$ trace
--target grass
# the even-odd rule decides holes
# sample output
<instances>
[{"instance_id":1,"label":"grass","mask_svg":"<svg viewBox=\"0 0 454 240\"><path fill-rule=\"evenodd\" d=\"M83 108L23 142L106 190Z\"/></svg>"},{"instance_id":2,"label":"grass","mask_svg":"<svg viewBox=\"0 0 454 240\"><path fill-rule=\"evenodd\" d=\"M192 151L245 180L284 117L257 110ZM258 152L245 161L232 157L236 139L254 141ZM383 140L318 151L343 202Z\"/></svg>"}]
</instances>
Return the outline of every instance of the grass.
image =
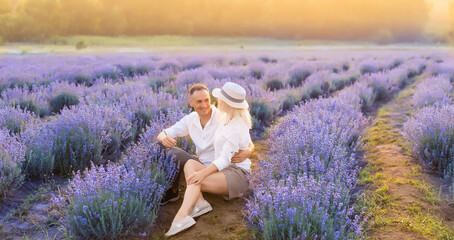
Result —
<instances>
[{"instance_id":1,"label":"grass","mask_svg":"<svg viewBox=\"0 0 454 240\"><path fill-rule=\"evenodd\" d=\"M387 125L391 122L389 119L379 118L374 123L373 127L370 130L369 128L368 137L363 140L363 141L368 147L372 147L380 145L388 144L392 144L403 145L402 142L400 133L394 130L389 126Z\"/></svg>"},{"instance_id":2,"label":"grass","mask_svg":"<svg viewBox=\"0 0 454 240\"><path fill-rule=\"evenodd\" d=\"M422 200L433 205L436 205L442 203L440 196L441 195L440 191L437 191L435 187L431 185L428 184L424 181L413 179L409 180L409 184L415 187L425 196Z\"/></svg>"},{"instance_id":3,"label":"grass","mask_svg":"<svg viewBox=\"0 0 454 240\"><path fill-rule=\"evenodd\" d=\"M440 190L429 184L423 180L422 166L413 164L407 157L411 155L405 145L402 137L396 128L399 127L399 123L407 119L401 115L409 114L407 99L412 95L411 86L397 94L393 102L384 106L378 110L378 117L367 131L363 140L366 152L365 156L369 161L368 165L359 172L359 184L366 185L367 189L358 202L358 208L366 207L366 213L370 215L370 230L366 233L372 237L378 237L380 231L391 232L399 230L431 239L454 239L454 232L447 227L437 214L437 205L444 204L440 197ZM401 148L400 156L395 156L393 163L388 163L387 155L382 156L382 151L387 151L379 145L395 145ZM399 197L400 187L407 185L415 189L411 194ZM398 176L390 175L395 168L402 168L411 173ZM407 202L412 199L410 203Z\"/></svg>"},{"instance_id":4,"label":"grass","mask_svg":"<svg viewBox=\"0 0 454 240\"><path fill-rule=\"evenodd\" d=\"M221 229L220 232L226 235L228 239L236 240L237 239L241 240L252 239L256 239L255 234L251 229L244 225L235 225L231 226L226 226Z\"/></svg>"},{"instance_id":5,"label":"grass","mask_svg":"<svg viewBox=\"0 0 454 240\"><path fill-rule=\"evenodd\" d=\"M67 44L75 46L78 42L83 41L89 46L122 46L126 47L143 46L221 46L226 45L249 46L255 46L259 45L270 46L317 46L321 44L329 46L350 45L356 45L361 44L361 42L351 43L346 42L330 41L323 40L319 41L299 40L290 40L269 38L251 37L213 37L172 35L140 36L119 36L115 37L101 36L89 36L79 35L65 38Z\"/></svg>"},{"instance_id":6,"label":"grass","mask_svg":"<svg viewBox=\"0 0 454 240\"><path fill-rule=\"evenodd\" d=\"M428 215L423 212L418 213L411 218L399 218L392 220L400 229L405 231L414 232L425 237L432 239L453 239L454 237L451 230L448 227L444 226L443 222L437 219L432 218Z\"/></svg>"}]
</instances>

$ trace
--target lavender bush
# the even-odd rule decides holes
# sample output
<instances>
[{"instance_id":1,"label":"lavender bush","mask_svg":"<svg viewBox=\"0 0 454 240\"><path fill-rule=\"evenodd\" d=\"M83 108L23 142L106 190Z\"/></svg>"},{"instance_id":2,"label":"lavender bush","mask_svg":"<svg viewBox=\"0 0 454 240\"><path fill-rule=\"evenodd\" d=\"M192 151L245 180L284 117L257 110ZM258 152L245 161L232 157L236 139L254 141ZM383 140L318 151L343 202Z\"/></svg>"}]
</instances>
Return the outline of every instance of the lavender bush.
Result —
<instances>
[{"instance_id":1,"label":"lavender bush","mask_svg":"<svg viewBox=\"0 0 454 240\"><path fill-rule=\"evenodd\" d=\"M15 136L11 136L8 130L4 128L0 128L0 191L0 201L12 191L17 188L22 184L24 177L22 173L21 166L24 163L25 147Z\"/></svg>"},{"instance_id":2,"label":"lavender bush","mask_svg":"<svg viewBox=\"0 0 454 240\"><path fill-rule=\"evenodd\" d=\"M124 154L120 163L110 163L105 167L92 165L90 170L86 169L83 174L77 173L69 185L65 194L56 197L52 200L57 206L66 210L72 231L77 235L85 238L112 239L122 237L140 230L144 230L155 222L160 201L165 191L169 186L176 174L177 165L172 159L166 157L165 152L161 152L159 146L151 142L155 140L155 129L149 129L139 143L129 148ZM65 207L65 197L71 202L69 206Z\"/></svg>"},{"instance_id":3,"label":"lavender bush","mask_svg":"<svg viewBox=\"0 0 454 240\"><path fill-rule=\"evenodd\" d=\"M371 108L373 103L374 103L375 99L374 89L367 84L367 83L362 81L358 81L358 82L348 87L338 94L339 98L344 99L348 99L352 101L351 103L356 103L356 105L360 105L360 108L364 111Z\"/></svg>"},{"instance_id":4,"label":"lavender bush","mask_svg":"<svg viewBox=\"0 0 454 240\"><path fill-rule=\"evenodd\" d=\"M360 133L368 122L358 110L346 102L334 98L328 99L312 100L291 112L273 128L271 129L269 134L274 146L279 150L269 159L262 164L267 164L261 168L273 176L285 177L291 174L308 173L316 176L325 174L329 169L340 169L339 172L347 174L346 179L350 176L354 168L355 162L354 155L351 154L356 151ZM260 174L266 176L269 174Z\"/></svg>"},{"instance_id":5,"label":"lavender bush","mask_svg":"<svg viewBox=\"0 0 454 240\"><path fill-rule=\"evenodd\" d=\"M454 119L454 106L450 105L440 106L433 106L425 107L414 112L409 120L403 125L403 136L408 141L410 149L419 156L424 163L441 174L445 173L446 177L452 174L444 172L452 168L454 157L454 124L451 119Z\"/></svg>"},{"instance_id":6,"label":"lavender bush","mask_svg":"<svg viewBox=\"0 0 454 240\"><path fill-rule=\"evenodd\" d=\"M415 107L420 108L427 106L434 105L443 105L450 104L451 100L450 95L453 88L448 77L444 76L440 76L436 77L433 77L426 80L417 85L416 89L412 98L412 102Z\"/></svg>"},{"instance_id":7,"label":"lavender bush","mask_svg":"<svg viewBox=\"0 0 454 240\"><path fill-rule=\"evenodd\" d=\"M20 109L8 106L0 108L0 128L7 128L11 134L16 134L21 132L25 130L29 125L33 125L39 121L38 117L33 114L33 113Z\"/></svg>"},{"instance_id":8,"label":"lavender bush","mask_svg":"<svg viewBox=\"0 0 454 240\"><path fill-rule=\"evenodd\" d=\"M375 100L382 100L388 98L393 86L393 85L390 80L389 75L387 72L377 72L379 73L370 74L363 76L367 79L361 80L358 81L366 81L371 88L372 86L374 92Z\"/></svg>"},{"instance_id":9,"label":"lavender bush","mask_svg":"<svg viewBox=\"0 0 454 240\"><path fill-rule=\"evenodd\" d=\"M38 116L42 117L49 114L48 105L47 100L36 90L29 91L28 89L19 88L18 86L14 88L8 89L1 93L1 99L2 105L8 105L13 106L17 108L31 112Z\"/></svg>"},{"instance_id":10,"label":"lavender bush","mask_svg":"<svg viewBox=\"0 0 454 240\"><path fill-rule=\"evenodd\" d=\"M273 180L259 185L256 189L256 197L247 203L247 214L248 220L252 222L254 227L262 230L263 239L357 239L361 232L362 223L359 216L354 214L353 207L349 206L349 198L348 189L337 183L316 178L303 174L304 175L293 176L280 180Z\"/></svg>"},{"instance_id":11,"label":"lavender bush","mask_svg":"<svg viewBox=\"0 0 454 240\"><path fill-rule=\"evenodd\" d=\"M288 82L290 86L295 87L301 86L301 85L306 79L314 70L312 65L306 64L300 64L291 68L289 72L289 78Z\"/></svg>"},{"instance_id":12,"label":"lavender bush","mask_svg":"<svg viewBox=\"0 0 454 240\"><path fill-rule=\"evenodd\" d=\"M254 197L247 204L248 209L246 215L264 239L355 239L360 237L363 217L355 214L351 205L349 192L355 184L357 171L354 154L359 143L359 135L367 123L358 108L344 100L334 98L330 99L321 99L310 101L304 105L293 110L270 131L270 140L276 150L265 161L261 161L253 177L256 185Z\"/></svg>"},{"instance_id":13,"label":"lavender bush","mask_svg":"<svg viewBox=\"0 0 454 240\"><path fill-rule=\"evenodd\" d=\"M45 174L52 172L63 175L69 175L75 170L83 170L93 161L97 166L104 163L108 160L118 160L122 149L126 147L131 141L131 124L124 116L120 109L112 106L87 105L83 104L69 110L65 108L59 116L51 121L36 125L35 127L27 129L23 134L23 138L28 148L27 151L25 168L30 177L41 177Z\"/></svg>"},{"instance_id":14,"label":"lavender bush","mask_svg":"<svg viewBox=\"0 0 454 240\"><path fill-rule=\"evenodd\" d=\"M67 93L63 93L50 100L50 111L56 113L60 113L61 110L65 107L69 108L70 107L76 105L80 104L78 103L80 102L78 97L74 95Z\"/></svg>"}]
</instances>

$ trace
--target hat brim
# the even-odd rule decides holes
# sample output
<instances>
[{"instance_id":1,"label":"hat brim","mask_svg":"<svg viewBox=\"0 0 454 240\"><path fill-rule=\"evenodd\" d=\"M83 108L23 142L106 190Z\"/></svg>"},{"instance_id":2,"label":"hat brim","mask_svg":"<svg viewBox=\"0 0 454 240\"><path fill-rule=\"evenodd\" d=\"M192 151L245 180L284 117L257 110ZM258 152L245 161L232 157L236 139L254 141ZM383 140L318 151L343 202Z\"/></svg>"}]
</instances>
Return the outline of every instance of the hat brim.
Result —
<instances>
[{"instance_id":1,"label":"hat brim","mask_svg":"<svg viewBox=\"0 0 454 240\"><path fill-rule=\"evenodd\" d=\"M245 99L240 103L234 102L228 99L221 93L221 89L220 88L216 88L212 90L212 94L214 97L222 100L230 106L234 108L243 109L245 109L249 108L249 105Z\"/></svg>"}]
</instances>

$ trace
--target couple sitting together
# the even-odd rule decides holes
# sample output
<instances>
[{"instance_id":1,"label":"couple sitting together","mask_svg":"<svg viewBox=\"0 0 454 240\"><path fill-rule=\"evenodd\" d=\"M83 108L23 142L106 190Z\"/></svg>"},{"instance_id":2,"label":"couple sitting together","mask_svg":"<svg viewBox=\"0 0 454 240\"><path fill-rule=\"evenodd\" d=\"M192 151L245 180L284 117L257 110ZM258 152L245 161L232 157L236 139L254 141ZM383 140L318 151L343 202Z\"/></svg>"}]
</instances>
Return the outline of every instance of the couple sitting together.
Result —
<instances>
[{"instance_id":1,"label":"couple sitting together","mask_svg":"<svg viewBox=\"0 0 454 240\"><path fill-rule=\"evenodd\" d=\"M163 200L164 204L169 201L175 201L179 198L178 187L180 175L183 171L187 185L182 204L165 236L172 236L196 224L195 218L211 211L212 207L203 197L202 192L206 192L221 195L226 199L240 197L248 191L251 162L249 158L254 149L249 132L252 124L247 102L245 98L246 90L236 83L226 82L221 89L217 88L212 91L212 95L217 98L218 108L210 104L210 94L208 88L201 84L193 85L189 90L189 104L194 110L171 127L162 131L156 138L167 151L168 156L174 156L181 166L172 186L167 192ZM177 147L175 138L189 135L196 147L197 156L191 155Z\"/></svg>"}]
</instances>

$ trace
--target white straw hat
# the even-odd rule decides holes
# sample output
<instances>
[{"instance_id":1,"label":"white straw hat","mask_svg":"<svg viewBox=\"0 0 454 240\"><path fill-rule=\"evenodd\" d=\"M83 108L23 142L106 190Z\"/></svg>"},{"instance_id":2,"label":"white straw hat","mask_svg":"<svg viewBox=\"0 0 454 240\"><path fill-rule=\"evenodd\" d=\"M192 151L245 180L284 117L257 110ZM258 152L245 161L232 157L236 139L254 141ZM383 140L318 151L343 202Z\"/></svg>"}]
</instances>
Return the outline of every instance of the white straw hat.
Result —
<instances>
[{"instance_id":1,"label":"white straw hat","mask_svg":"<svg viewBox=\"0 0 454 240\"><path fill-rule=\"evenodd\" d=\"M217 88L213 89L212 94L213 96L222 100L230 106L234 108L245 109L247 109L249 106L246 100L245 101L246 92L244 88L237 84L231 82L227 82L223 85L222 89Z\"/></svg>"}]
</instances>

